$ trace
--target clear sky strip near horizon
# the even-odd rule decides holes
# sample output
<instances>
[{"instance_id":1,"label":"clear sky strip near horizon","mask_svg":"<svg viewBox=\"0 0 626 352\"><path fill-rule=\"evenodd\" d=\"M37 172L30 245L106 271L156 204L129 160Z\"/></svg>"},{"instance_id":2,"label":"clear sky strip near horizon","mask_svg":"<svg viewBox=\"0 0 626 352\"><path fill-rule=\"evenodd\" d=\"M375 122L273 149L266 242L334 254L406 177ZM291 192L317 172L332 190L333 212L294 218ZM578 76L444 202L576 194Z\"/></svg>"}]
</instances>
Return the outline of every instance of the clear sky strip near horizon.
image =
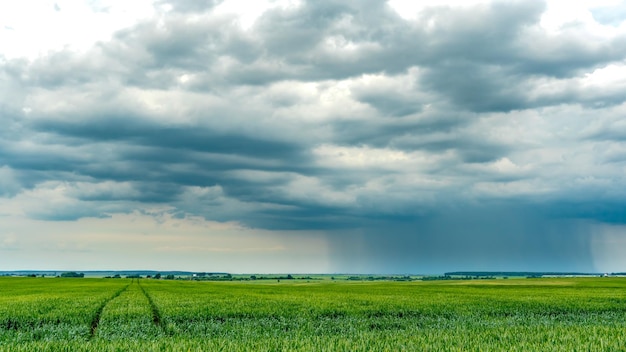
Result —
<instances>
[{"instance_id":1,"label":"clear sky strip near horizon","mask_svg":"<svg viewBox=\"0 0 626 352\"><path fill-rule=\"evenodd\" d=\"M103 270L148 269L264 273L268 272L437 273L448 271L551 271L626 272L626 1L236 1L97 0L39 1L0 2L0 270Z\"/></svg>"}]
</instances>

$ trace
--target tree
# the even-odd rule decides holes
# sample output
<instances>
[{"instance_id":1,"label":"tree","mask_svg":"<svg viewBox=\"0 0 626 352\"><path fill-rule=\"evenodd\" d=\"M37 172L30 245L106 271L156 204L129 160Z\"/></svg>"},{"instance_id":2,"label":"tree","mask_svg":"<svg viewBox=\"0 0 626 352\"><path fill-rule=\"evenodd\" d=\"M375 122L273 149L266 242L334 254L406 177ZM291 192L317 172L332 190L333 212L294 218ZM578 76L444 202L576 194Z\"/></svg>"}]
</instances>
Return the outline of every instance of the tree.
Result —
<instances>
[{"instance_id":1,"label":"tree","mask_svg":"<svg viewBox=\"0 0 626 352\"><path fill-rule=\"evenodd\" d=\"M65 272L61 274L60 277L67 278L82 278L84 277L84 273L69 272Z\"/></svg>"}]
</instances>

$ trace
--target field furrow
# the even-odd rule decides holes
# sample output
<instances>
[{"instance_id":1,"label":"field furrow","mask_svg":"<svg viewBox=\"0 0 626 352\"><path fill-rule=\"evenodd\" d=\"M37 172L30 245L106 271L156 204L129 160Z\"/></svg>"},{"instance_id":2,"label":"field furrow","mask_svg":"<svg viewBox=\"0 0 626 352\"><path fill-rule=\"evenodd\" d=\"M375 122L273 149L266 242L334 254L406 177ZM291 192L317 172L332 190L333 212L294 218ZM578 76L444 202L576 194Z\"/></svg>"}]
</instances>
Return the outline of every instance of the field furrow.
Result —
<instances>
[{"instance_id":1,"label":"field furrow","mask_svg":"<svg viewBox=\"0 0 626 352\"><path fill-rule=\"evenodd\" d=\"M96 313L95 313L90 326L90 337L92 338L94 337L100 322L101 317L102 313L106 306L108 304L113 300L116 298L125 291L127 290L130 285L130 284L117 291L113 296L112 296L101 304L101 306L97 309Z\"/></svg>"},{"instance_id":2,"label":"field furrow","mask_svg":"<svg viewBox=\"0 0 626 352\"><path fill-rule=\"evenodd\" d=\"M135 281L117 297L106 304L102 312L99 325L95 335L96 339L112 340L129 339L136 339L141 340L154 339L162 335L160 327L154 320L153 309L148 298L139 284Z\"/></svg>"},{"instance_id":3,"label":"field furrow","mask_svg":"<svg viewBox=\"0 0 626 352\"><path fill-rule=\"evenodd\" d=\"M161 315L160 311L158 307L154 302L152 298L148 292L138 283L141 290L144 295L148 301L151 309L153 323L157 326L161 328Z\"/></svg>"}]
</instances>

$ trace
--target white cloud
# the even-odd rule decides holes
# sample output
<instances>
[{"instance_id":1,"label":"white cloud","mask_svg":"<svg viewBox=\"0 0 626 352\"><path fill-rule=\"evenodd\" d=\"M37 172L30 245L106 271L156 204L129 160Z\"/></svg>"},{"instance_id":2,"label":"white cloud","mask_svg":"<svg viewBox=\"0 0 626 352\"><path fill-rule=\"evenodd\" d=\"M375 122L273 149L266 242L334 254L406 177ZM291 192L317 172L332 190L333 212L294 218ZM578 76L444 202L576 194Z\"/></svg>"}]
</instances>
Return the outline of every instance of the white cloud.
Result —
<instances>
[{"instance_id":1,"label":"white cloud","mask_svg":"<svg viewBox=\"0 0 626 352\"><path fill-rule=\"evenodd\" d=\"M417 158L413 157L402 151L385 148L374 148L365 146L361 147L345 147L329 145L321 145L313 150L313 154L319 158L319 163L324 166L336 168L350 168L393 169L410 163L414 165L418 162ZM420 162L425 163L429 162L428 157L423 154Z\"/></svg>"},{"instance_id":2,"label":"white cloud","mask_svg":"<svg viewBox=\"0 0 626 352\"><path fill-rule=\"evenodd\" d=\"M93 183L85 182L46 181L38 184L33 189L25 189L9 199L0 199L0 211L13 216L27 216L36 218L53 220L62 219L74 219L86 216L104 216L108 213L128 208L129 200L140 195L128 182L117 183L110 181Z\"/></svg>"},{"instance_id":3,"label":"white cloud","mask_svg":"<svg viewBox=\"0 0 626 352\"><path fill-rule=\"evenodd\" d=\"M572 2L557 0L548 0L546 10L542 16L540 24L544 30L551 34L554 34L575 29L578 34L602 37L608 37L616 35L620 31L613 26L603 25L597 22L590 11L596 8L614 6L619 4L621 0L613 0L597 1L593 0L587 1L576 1Z\"/></svg>"},{"instance_id":4,"label":"white cloud","mask_svg":"<svg viewBox=\"0 0 626 352\"><path fill-rule=\"evenodd\" d=\"M250 28L263 13L272 8L279 8L285 10L292 10L301 6L302 1L296 0L259 0L251 2L244 0L227 0L218 5L215 9L215 13L221 15L225 14L234 16L242 28L246 30Z\"/></svg>"},{"instance_id":5,"label":"white cloud","mask_svg":"<svg viewBox=\"0 0 626 352\"><path fill-rule=\"evenodd\" d=\"M471 194L472 198L476 196L491 198L504 198L517 197L526 198L544 195L548 196L557 189L550 184L541 180L535 180L527 180L503 182L478 182L473 185Z\"/></svg>"},{"instance_id":6,"label":"white cloud","mask_svg":"<svg viewBox=\"0 0 626 352\"><path fill-rule=\"evenodd\" d=\"M388 2L389 6L395 10L401 17L410 20L417 18L422 10L426 8L444 6L465 7L488 4L490 0L428 0L424 1L396 0L389 0Z\"/></svg>"},{"instance_id":7,"label":"white cloud","mask_svg":"<svg viewBox=\"0 0 626 352\"><path fill-rule=\"evenodd\" d=\"M582 79L582 83L584 87L590 90L597 89L601 89L608 86L610 88L623 91L626 87L626 63L621 63L619 64L610 64L604 67L593 70L593 72L587 73Z\"/></svg>"},{"instance_id":8,"label":"white cloud","mask_svg":"<svg viewBox=\"0 0 626 352\"><path fill-rule=\"evenodd\" d=\"M0 54L10 58L25 57L32 59L47 54L52 51L67 48L78 51L85 51L98 41L107 40L117 30L129 26L138 20L153 15L152 1L146 0L129 1L109 0L93 2L91 7L87 2L72 0L47 0L43 1L33 0L24 1L4 1L0 3L0 23L3 27L0 31L0 40L3 44L0 50Z\"/></svg>"}]
</instances>

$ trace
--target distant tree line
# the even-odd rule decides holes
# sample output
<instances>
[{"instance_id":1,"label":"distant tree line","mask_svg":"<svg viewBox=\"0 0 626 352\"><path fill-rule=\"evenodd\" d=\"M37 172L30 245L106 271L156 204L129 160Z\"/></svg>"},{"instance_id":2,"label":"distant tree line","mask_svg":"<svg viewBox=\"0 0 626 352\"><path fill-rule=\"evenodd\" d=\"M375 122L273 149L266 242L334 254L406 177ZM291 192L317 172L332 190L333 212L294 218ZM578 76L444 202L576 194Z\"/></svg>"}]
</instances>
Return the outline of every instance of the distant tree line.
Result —
<instances>
[{"instance_id":1,"label":"distant tree line","mask_svg":"<svg viewBox=\"0 0 626 352\"><path fill-rule=\"evenodd\" d=\"M382 276L349 276L346 280L353 281L413 281L418 280L415 278L407 275L399 276L384 276L380 275ZM336 278L332 277L331 279L333 280Z\"/></svg>"},{"instance_id":2,"label":"distant tree line","mask_svg":"<svg viewBox=\"0 0 626 352\"><path fill-rule=\"evenodd\" d=\"M422 281L426 281L447 280L481 280L496 279L496 277L492 276L469 276L471 275L459 276L455 277L448 275L444 275L442 276L428 276L421 278ZM509 277L504 277L505 279Z\"/></svg>"},{"instance_id":3,"label":"distant tree line","mask_svg":"<svg viewBox=\"0 0 626 352\"><path fill-rule=\"evenodd\" d=\"M457 272L448 272L443 275L448 276L481 276L479 277L488 276L495 276L500 277L504 276L517 277L531 277L554 276L597 276L598 274L591 273L573 272L506 272L472 271L459 271Z\"/></svg>"}]
</instances>

